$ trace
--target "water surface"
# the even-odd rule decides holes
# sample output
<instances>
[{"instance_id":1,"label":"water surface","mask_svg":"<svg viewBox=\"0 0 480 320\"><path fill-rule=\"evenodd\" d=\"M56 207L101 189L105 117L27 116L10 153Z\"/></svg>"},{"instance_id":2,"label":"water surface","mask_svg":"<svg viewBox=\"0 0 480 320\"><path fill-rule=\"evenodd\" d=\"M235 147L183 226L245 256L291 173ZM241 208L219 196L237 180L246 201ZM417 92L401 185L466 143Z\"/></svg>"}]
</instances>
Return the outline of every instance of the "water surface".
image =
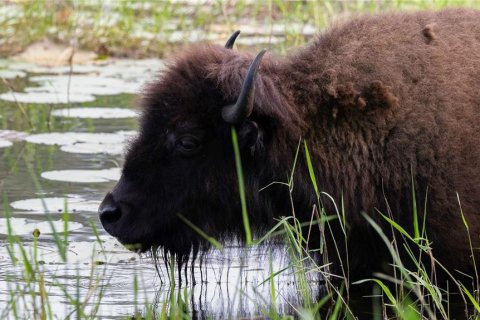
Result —
<instances>
[{"instance_id":1,"label":"water surface","mask_svg":"<svg viewBox=\"0 0 480 320\"><path fill-rule=\"evenodd\" d=\"M164 263L162 254L156 266L149 255L140 256L125 249L102 229L97 216L97 207L106 192L112 188L119 176L124 148L136 135L138 111L134 107L136 94L163 66L162 60L116 60L98 64L74 66L72 75L66 68L46 68L30 64L4 61L1 76L8 77L0 86L0 189L4 198L0 211L0 318L28 318L39 313L43 304L37 292L40 287L29 284L20 246L14 245L13 253L9 253L7 214L14 234L19 236L23 247L29 256L33 256L34 229L39 231L37 259L48 294L48 305L55 318L75 317L79 306L74 301L79 302L86 315L93 314L103 319L116 319L144 313L148 303L159 312L172 295L184 297L187 302L189 316L202 318L249 317L266 314L266 306L274 305L280 313L293 314L293 308L299 301L296 285L296 277L288 267L289 263L285 249L245 248L230 245L221 251L213 251L182 269L180 284L178 270L174 267L174 274ZM63 237L65 226L65 211L68 211L68 245L65 261L60 255L51 226ZM272 305L270 273L286 269L272 280L277 294ZM315 275L311 275L312 287L315 287ZM12 255L20 260L13 264Z\"/></svg>"}]
</instances>

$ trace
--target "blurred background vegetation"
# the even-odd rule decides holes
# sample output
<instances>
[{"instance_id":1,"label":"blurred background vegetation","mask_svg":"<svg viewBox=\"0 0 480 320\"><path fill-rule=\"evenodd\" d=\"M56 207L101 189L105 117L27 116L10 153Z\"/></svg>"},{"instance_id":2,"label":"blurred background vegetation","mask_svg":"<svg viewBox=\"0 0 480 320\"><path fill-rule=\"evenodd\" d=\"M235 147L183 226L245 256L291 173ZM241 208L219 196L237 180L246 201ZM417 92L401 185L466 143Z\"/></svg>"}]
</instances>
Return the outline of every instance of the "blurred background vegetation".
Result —
<instances>
[{"instance_id":1,"label":"blurred background vegetation","mask_svg":"<svg viewBox=\"0 0 480 320\"><path fill-rule=\"evenodd\" d=\"M0 0L0 56L9 56L20 52L33 43L46 40L78 48L91 50L101 56L131 57L136 58L150 56L161 57L175 46L194 41L207 41L223 43L233 30L242 29L242 36L237 43L241 46L266 46L283 54L290 47L304 43L320 30L324 29L332 20L341 19L359 13L398 10L439 9L447 6L480 7L480 1L476 0L310 0L296 1L266 0L262 1L246 0L233 1L207 0L106 0L102 1L90 0Z\"/></svg>"}]
</instances>

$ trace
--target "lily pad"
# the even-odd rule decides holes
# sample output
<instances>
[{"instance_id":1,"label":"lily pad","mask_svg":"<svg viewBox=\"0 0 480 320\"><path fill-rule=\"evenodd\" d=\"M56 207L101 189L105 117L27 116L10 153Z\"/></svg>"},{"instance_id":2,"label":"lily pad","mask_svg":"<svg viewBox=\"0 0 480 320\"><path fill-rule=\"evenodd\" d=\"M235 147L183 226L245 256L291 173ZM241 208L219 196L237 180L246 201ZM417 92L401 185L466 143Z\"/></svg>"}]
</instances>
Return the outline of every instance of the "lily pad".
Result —
<instances>
[{"instance_id":1,"label":"lily pad","mask_svg":"<svg viewBox=\"0 0 480 320\"><path fill-rule=\"evenodd\" d=\"M0 70L0 78L9 79L21 78L26 77L26 73L22 71L18 70Z\"/></svg>"},{"instance_id":2,"label":"lily pad","mask_svg":"<svg viewBox=\"0 0 480 320\"><path fill-rule=\"evenodd\" d=\"M101 154L118 155L122 154L125 148L125 144L107 144L101 143L103 144L97 143L76 143L71 145L65 145L60 148L62 151L70 153L91 154Z\"/></svg>"},{"instance_id":3,"label":"lily pad","mask_svg":"<svg viewBox=\"0 0 480 320\"><path fill-rule=\"evenodd\" d=\"M12 142L6 140L0 139L0 148L4 148L12 146Z\"/></svg>"},{"instance_id":4,"label":"lily pad","mask_svg":"<svg viewBox=\"0 0 480 320\"><path fill-rule=\"evenodd\" d=\"M113 63L108 66L105 70L109 70L111 66L115 66L119 68L127 68L141 70L143 69L156 71L160 69L165 67L165 61L158 59L117 59L112 61Z\"/></svg>"},{"instance_id":5,"label":"lily pad","mask_svg":"<svg viewBox=\"0 0 480 320\"><path fill-rule=\"evenodd\" d=\"M118 78L86 75L54 75L52 76L35 76L30 78L31 81L37 82L43 85L42 87L30 88L26 89L26 91L35 92L43 91L48 92L58 92L63 93L68 91L73 94L113 95L123 93L138 93L144 82L132 81L126 81Z\"/></svg>"},{"instance_id":6,"label":"lily pad","mask_svg":"<svg viewBox=\"0 0 480 320\"><path fill-rule=\"evenodd\" d=\"M83 118L104 119L127 118L137 117L138 113L132 110L124 108L102 108L91 107L89 108L70 108L54 110L51 115L62 117Z\"/></svg>"},{"instance_id":7,"label":"lily pad","mask_svg":"<svg viewBox=\"0 0 480 320\"><path fill-rule=\"evenodd\" d=\"M112 78L124 80L141 84L151 79L157 72L165 67L164 61L157 59L109 59L109 60L99 63L84 65L74 65L71 71L69 66L45 67L38 67L28 71L32 73L57 74L68 77L70 73L74 76L81 75L92 77L93 75L97 78ZM52 82L52 80L56 81L51 75L47 78L44 77L40 78L34 78L41 82L45 80Z\"/></svg>"},{"instance_id":8,"label":"lily pad","mask_svg":"<svg viewBox=\"0 0 480 320\"><path fill-rule=\"evenodd\" d=\"M119 180L121 173L120 168L109 168L111 169L93 170L59 170L43 172L41 176L45 179L57 181L79 183L99 183L106 182L115 181Z\"/></svg>"},{"instance_id":9,"label":"lily pad","mask_svg":"<svg viewBox=\"0 0 480 320\"><path fill-rule=\"evenodd\" d=\"M5 67L10 70L17 70L28 71L37 67L38 65L36 64L23 61L6 60L2 60L5 62Z\"/></svg>"},{"instance_id":10,"label":"lily pad","mask_svg":"<svg viewBox=\"0 0 480 320\"><path fill-rule=\"evenodd\" d=\"M95 100L94 96L86 94L77 94L72 92L68 95L67 92L58 93L46 92L29 92L25 93L11 92L0 94L0 99L7 101L25 103L52 104L61 104L76 103L91 102Z\"/></svg>"},{"instance_id":11,"label":"lily pad","mask_svg":"<svg viewBox=\"0 0 480 320\"><path fill-rule=\"evenodd\" d=\"M52 67L44 66L39 66L33 69L27 71L31 73L42 74L86 74L97 73L104 68L103 67L105 64L83 65L73 65L71 69L70 66L50 66Z\"/></svg>"},{"instance_id":12,"label":"lily pad","mask_svg":"<svg viewBox=\"0 0 480 320\"><path fill-rule=\"evenodd\" d=\"M70 95L74 94L75 95L116 95L120 94L124 92L122 89L113 87L97 86L88 86L74 87L70 86L66 83L62 84L52 84L54 85L46 84L40 87L33 87L25 88L25 91L29 93L37 93L39 94L44 93L65 94L69 93Z\"/></svg>"},{"instance_id":13,"label":"lily pad","mask_svg":"<svg viewBox=\"0 0 480 320\"><path fill-rule=\"evenodd\" d=\"M22 140L28 135L27 133L13 130L0 130L0 140L14 141L18 141Z\"/></svg>"},{"instance_id":14,"label":"lily pad","mask_svg":"<svg viewBox=\"0 0 480 320\"><path fill-rule=\"evenodd\" d=\"M24 218L15 218L11 217L9 221L12 228L12 233L16 235L29 235L33 233L35 229L39 230L41 234L49 234L53 233L50 222L46 221L31 220ZM62 232L64 229L64 220L56 220L51 222L56 231L57 232ZM0 234L8 234L7 223L7 218L0 218ZM68 230L70 231L77 230L83 227L83 225L77 222L68 222Z\"/></svg>"},{"instance_id":15,"label":"lily pad","mask_svg":"<svg viewBox=\"0 0 480 320\"><path fill-rule=\"evenodd\" d=\"M31 135L25 138L26 141L37 144L56 145L64 146L65 145L72 145L80 142L85 143L108 144L114 144L123 143L127 137L123 134L111 133L86 133L64 132L54 132L52 133L44 133Z\"/></svg>"},{"instance_id":16,"label":"lily pad","mask_svg":"<svg viewBox=\"0 0 480 320\"><path fill-rule=\"evenodd\" d=\"M100 201L88 200L84 199L79 196L70 195L71 196L62 198L63 197L42 198L44 199L38 198L21 200L10 203L11 207L17 210L34 211L32 212L43 213L47 212L52 213L64 212L65 206L70 213L75 212L97 212Z\"/></svg>"},{"instance_id":17,"label":"lily pad","mask_svg":"<svg viewBox=\"0 0 480 320\"><path fill-rule=\"evenodd\" d=\"M165 68L165 64L162 60L154 59L134 60L124 59L119 60L115 60L110 64L106 67L100 70L100 75L106 77L120 78L121 79L132 82L137 82L143 84L148 81L152 79L159 71Z\"/></svg>"}]
</instances>

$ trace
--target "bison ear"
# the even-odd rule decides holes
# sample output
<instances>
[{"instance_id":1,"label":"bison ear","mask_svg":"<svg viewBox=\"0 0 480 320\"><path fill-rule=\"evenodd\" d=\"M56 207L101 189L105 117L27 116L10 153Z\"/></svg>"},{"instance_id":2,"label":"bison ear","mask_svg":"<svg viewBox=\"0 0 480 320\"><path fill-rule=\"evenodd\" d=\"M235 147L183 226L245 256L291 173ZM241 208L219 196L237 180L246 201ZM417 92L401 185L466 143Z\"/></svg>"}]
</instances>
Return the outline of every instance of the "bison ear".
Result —
<instances>
[{"instance_id":1,"label":"bison ear","mask_svg":"<svg viewBox=\"0 0 480 320\"><path fill-rule=\"evenodd\" d=\"M252 155L260 152L263 148L263 131L255 121L249 120L245 120L242 124L238 126L237 131L238 129L238 138L241 148L245 149L249 149Z\"/></svg>"}]
</instances>

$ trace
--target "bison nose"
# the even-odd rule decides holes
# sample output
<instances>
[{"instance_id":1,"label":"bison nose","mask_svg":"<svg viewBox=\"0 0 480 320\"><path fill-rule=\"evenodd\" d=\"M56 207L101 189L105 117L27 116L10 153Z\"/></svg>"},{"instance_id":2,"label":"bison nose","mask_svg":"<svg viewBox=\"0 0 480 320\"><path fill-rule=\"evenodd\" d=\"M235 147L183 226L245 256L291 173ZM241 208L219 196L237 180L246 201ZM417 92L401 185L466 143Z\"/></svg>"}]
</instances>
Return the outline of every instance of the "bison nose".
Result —
<instances>
[{"instance_id":1,"label":"bison nose","mask_svg":"<svg viewBox=\"0 0 480 320\"><path fill-rule=\"evenodd\" d=\"M104 227L107 229L107 226L112 224L119 220L121 216L121 210L120 206L116 203L113 197L112 193L108 193L102 202L99 208L99 213L100 219Z\"/></svg>"}]
</instances>

